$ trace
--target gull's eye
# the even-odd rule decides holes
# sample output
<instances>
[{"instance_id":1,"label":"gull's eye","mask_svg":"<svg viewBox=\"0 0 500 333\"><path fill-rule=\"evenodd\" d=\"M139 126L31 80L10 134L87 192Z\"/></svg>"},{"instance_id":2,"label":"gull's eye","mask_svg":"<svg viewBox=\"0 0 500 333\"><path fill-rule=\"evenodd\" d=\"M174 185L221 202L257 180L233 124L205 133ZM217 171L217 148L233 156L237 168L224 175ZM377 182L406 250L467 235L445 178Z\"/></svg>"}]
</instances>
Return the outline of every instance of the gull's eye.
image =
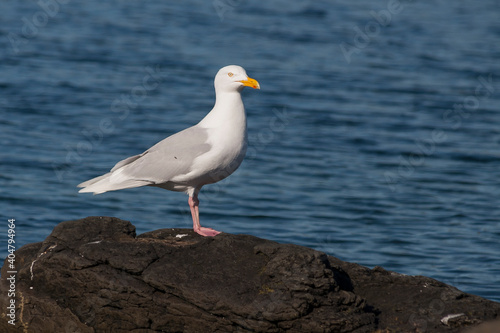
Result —
<instances>
[{"instance_id":1,"label":"gull's eye","mask_svg":"<svg viewBox=\"0 0 500 333\"><path fill-rule=\"evenodd\" d=\"M233 77L234 74L231 72L229 72L228 75L229 77Z\"/></svg>"}]
</instances>

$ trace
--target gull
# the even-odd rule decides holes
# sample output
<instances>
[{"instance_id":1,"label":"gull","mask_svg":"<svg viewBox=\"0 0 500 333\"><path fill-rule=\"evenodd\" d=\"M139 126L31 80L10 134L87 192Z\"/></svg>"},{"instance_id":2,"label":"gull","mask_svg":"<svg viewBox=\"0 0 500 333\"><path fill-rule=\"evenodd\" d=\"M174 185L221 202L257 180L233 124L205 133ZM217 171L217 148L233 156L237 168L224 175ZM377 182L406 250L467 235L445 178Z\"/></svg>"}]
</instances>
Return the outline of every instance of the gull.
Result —
<instances>
[{"instance_id":1,"label":"gull","mask_svg":"<svg viewBox=\"0 0 500 333\"><path fill-rule=\"evenodd\" d=\"M215 183L231 175L240 165L244 158L247 148L247 131L245 110L240 93L244 87L251 87L255 89L261 89L259 84L255 79L249 78L242 66L230 65L220 69L216 75L214 81L216 99L214 107L198 124L183 130L164 139L142 153L125 159L119 162L107 173L79 184L80 193L90 193L99 194L110 191L147 186L154 186L172 191L185 192L189 197L188 201L193 221L193 230L203 236L215 236L221 232L201 226L199 216L199 204L198 195L203 185Z\"/></svg>"}]
</instances>

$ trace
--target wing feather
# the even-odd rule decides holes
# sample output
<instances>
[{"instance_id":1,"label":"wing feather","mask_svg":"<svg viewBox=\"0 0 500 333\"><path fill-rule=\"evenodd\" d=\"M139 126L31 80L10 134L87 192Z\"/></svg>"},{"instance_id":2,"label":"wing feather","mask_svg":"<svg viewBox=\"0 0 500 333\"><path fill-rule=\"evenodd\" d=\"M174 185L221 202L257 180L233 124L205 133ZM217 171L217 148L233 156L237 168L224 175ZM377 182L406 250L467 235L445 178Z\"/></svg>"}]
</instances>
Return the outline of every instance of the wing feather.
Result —
<instances>
[{"instance_id":1,"label":"wing feather","mask_svg":"<svg viewBox=\"0 0 500 333\"><path fill-rule=\"evenodd\" d=\"M211 149L211 145L207 143L208 138L208 134L206 130L198 126L194 126L170 136L159 142L143 153L129 157L117 163L110 171L110 172L79 184L78 187L84 187L78 192L93 192L97 194L115 190L151 185L156 185L166 183L176 176L188 174L190 172L196 158L206 153Z\"/></svg>"},{"instance_id":2,"label":"wing feather","mask_svg":"<svg viewBox=\"0 0 500 333\"><path fill-rule=\"evenodd\" d=\"M122 171L119 176L130 179L150 181L156 184L161 184L166 182L177 176L186 174L190 172L196 158L206 153L211 149L211 145L207 143L208 135L207 131L201 127L194 126L173 135L161 141L136 158L136 156L129 158L131 162L126 163L128 159L125 159L120 167L116 168L115 171Z\"/></svg>"}]
</instances>

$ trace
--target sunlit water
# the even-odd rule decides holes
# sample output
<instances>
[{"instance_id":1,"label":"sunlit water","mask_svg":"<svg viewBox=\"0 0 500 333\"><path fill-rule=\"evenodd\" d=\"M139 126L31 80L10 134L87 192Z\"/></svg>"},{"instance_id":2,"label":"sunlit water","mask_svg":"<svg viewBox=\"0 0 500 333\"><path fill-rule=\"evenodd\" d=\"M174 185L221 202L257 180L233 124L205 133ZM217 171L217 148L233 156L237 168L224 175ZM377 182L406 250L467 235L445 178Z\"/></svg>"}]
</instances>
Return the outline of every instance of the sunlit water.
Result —
<instances>
[{"instance_id":1,"label":"sunlit water","mask_svg":"<svg viewBox=\"0 0 500 333\"><path fill-rule=\"evenodd\" d=\"M204 188L200 196L202 224L231 233L245 233L282 242L308 246L349 261L405 273L430 276L469 292L500 302L500 25L500 6L497 1L403 1L400 7L388 8L388 1L278 1L252 4L241 1L187 2L178 3L110 1L69 2L44 9L35 2L9 1L0 10L0 142L2 146L0 170L0 208L4 223L0 237L0 256L7 255L7 218L16 218L16 246L43 240L59 222L94 215L115 216L132 222L140 233L163 227L191 227L186 195L153 188L130 189L96 196L77 194L76 184L105 172L121 159L139 153L165 137L198 122L214 104L213 75L225 64L240 64L261 83L261 91L244 90L250 138L248 156L238 171L225 181Z\"/></svg>"}]
</instances>

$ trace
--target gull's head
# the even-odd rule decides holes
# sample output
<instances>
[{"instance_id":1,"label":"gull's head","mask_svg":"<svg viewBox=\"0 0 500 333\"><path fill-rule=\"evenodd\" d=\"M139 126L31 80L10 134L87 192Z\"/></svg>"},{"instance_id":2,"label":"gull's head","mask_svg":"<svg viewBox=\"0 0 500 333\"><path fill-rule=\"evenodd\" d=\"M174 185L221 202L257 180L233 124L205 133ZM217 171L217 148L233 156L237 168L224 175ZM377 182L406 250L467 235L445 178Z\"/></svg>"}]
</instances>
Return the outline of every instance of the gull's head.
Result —
<instances>
[{"instance_id":1,"label":"gull's head","mask_svg":"<svg viewBox=\"0 0 500 333\"><path fill-rule=\"evenodd\" d=\"M240 91L246 86L251 87L255 89L260 89L260 85L256 80L249 77L246 73L245 69L239 66L233 65L223 67L219 70L215 78L214 83L216 91Z\"/></svg>"}]
</instances>

